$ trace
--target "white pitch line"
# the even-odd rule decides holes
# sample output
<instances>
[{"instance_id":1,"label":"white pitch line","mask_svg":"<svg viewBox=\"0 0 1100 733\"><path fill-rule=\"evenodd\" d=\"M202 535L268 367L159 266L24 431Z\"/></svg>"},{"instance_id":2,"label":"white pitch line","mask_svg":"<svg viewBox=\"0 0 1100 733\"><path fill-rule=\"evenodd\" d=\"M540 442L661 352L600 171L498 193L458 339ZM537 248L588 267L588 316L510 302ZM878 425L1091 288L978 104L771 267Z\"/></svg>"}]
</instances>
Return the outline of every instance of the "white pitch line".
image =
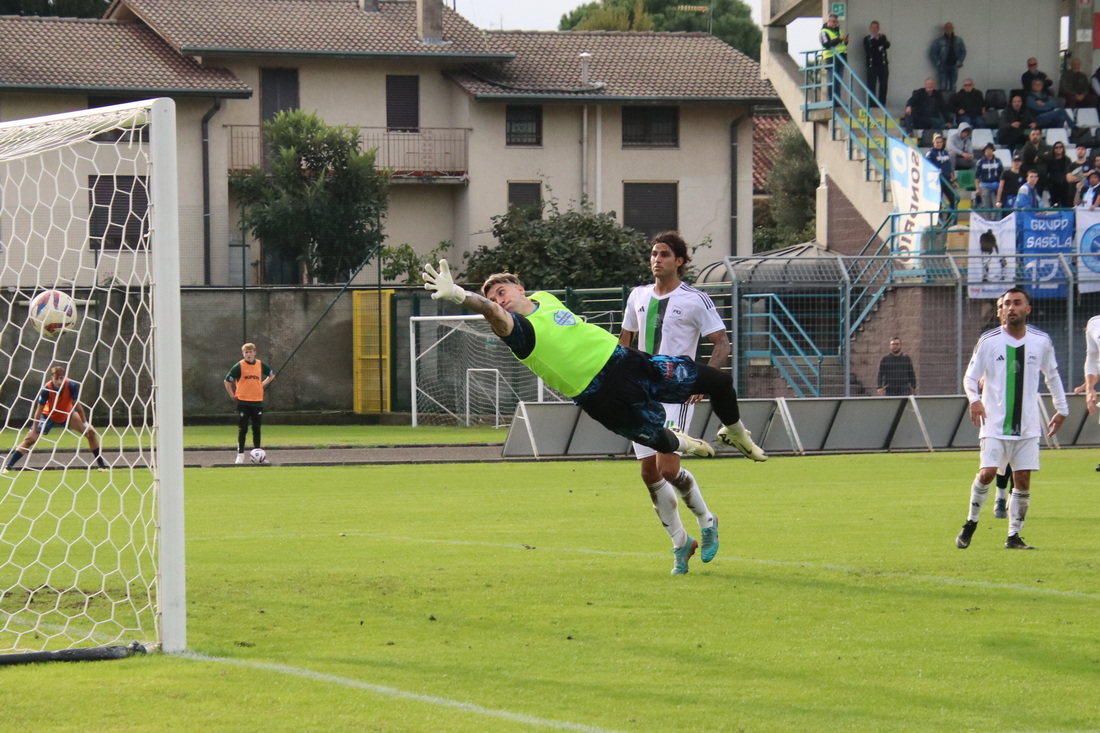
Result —
<instances>
[{"instance_id":1,"label":"white pitch line","mask_svg":"<svg viewBox=\"0 0 1100 733\"><path fill-rule=\"evenodd\" d=\"M534 726L587 733L617 733L613 730L564 721L552 720L509 711L483 707L473 703L406 691L397 688L379 685L355 679L280 664L205 655L199 652L187 651L176 656L198 661L222 663L240 667L264 670L365 691L384 697L416 701L428 704Z\"/></svg>"},{"instance_id":2,"label":"white pitch line","mask_svg":"<svg viewBox=\"0 0 1100 733\"><path fill-rule=\"evenodd\" d=\"M863 568L794 560L776 560L761 558L733 557L724 555L717 559L723 562L734 562L781 567L815 569L869 577L892 578L970 587L1024 592L1062 597L1100 600L1100 594L1078 591L1036 587L1028 585L1000 583L985 581L874 570ZM560 548L545 546L530 547L520 544L384 535L375 533L336 533L342 536L383 540L484 547L503 549L536 549L545 551L620 557L666 558L664 553L625 552L584 548ZM298 539L319 538L332 535L285 534L281 535L261 535L188 538L192 541L259 540L278 539Z\"/></svg>"}]
</instances>

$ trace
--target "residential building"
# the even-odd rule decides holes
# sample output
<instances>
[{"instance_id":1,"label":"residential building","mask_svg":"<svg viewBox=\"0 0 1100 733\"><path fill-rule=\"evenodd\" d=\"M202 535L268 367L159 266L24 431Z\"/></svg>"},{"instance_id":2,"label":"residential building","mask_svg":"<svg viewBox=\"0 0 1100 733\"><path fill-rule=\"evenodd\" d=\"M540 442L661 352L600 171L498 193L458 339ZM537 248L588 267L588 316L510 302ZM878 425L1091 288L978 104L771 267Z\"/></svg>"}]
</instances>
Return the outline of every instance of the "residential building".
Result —
<instances>
[{"instance_id":1,"label":"residential building","mask_svg":"<svg viewBox=\"0 0 1100 733\"><path fill-rule=\"evenodd\" d=\"M752 251L753 105L777 103L774 91L751 59L709 35L688 33L496 32L480 30L436 0L115 0L103 19L0 18L0 119L8 120L157 96L176 99L180 180L181 280L185 286L300 282L299 269L261 250L239 226L239 206L229 186L229 174L263 162L262 123L286 108L315 112L328 123L359 126L365 146L378 148L378 164L393 171L385 230L390 244L408 243L421 253L451 240L455 257L492 244L491 219L513 205L555 197L563 208L583 199L646 233L677 227L691 243L710 241L710 247L697 253L699 265Z\"/></svg>"}]
</instances>

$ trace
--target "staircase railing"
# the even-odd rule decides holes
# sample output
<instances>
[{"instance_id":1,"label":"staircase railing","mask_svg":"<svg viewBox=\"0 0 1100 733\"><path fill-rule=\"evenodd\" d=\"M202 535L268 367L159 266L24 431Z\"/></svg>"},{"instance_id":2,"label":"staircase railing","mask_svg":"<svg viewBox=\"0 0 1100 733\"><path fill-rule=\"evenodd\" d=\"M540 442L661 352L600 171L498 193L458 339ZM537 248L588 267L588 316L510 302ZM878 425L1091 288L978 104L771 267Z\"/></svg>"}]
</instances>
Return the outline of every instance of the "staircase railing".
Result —
<instances>
[{"instance_id":1,"label":"staircase railing","mask_svg":"<svg viewBox=\"0 0 1100 733\"><path fill-rule=\"evenodd\" d=\"M889 137L896 137L918 148L918 142L905 132L905 128L886 108L844 58L839 56L824 60L821 50L804 52L803 119L809 121L811 110L828 109L831 113L831 134L833 140L845 139L849 160L863 160L865 181L877 181L883 202L889 200ZM945 178L941 184L958 198L959 191Z\"/></svg>"},{"instance_id":2,"label":"staircase railing","mask_svg":"<svg viewBox=\"0 0 1100 733\"><path fill-rule=\"evenodd\" d=\"M772 293L746 294L742 312L744 327L741 354L750 364L757 360L765 360L780 373L798 397L821 396L821 368L825 355L780 298Z\"/></svg>"}]
</instances>

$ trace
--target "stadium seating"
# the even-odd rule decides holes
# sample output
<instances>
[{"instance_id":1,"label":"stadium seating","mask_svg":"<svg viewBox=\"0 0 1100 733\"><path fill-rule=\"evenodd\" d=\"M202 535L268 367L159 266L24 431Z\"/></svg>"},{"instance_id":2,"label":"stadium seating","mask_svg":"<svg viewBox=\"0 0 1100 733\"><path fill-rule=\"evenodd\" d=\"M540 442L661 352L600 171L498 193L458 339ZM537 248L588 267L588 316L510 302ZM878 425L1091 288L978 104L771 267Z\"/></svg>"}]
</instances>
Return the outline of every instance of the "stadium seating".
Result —
<instances>
[{"instance_id":1,"label":"stadium seating","mask_svg":"<svg viewBox=\"0 0 1100 733\"><path fill-rule=\"evenodd\" d=\"M1098 128L1100 128L1100 118L1095 107L1083 107L1076 110L1076 115L1075 126L1080 127L1089 128L1089 133L1095 135Z\"/></svg>"},{"instance_id":2,"label":"stadium seating","mask_svg":"<svg viewBox=\"0 0 1100 733\"><path fill-rule=\"evenodd\" d=\"M1005 89L987 89L985 93L985 103L987 107L997 110L1004 109L1008 104L1008 98Z\"/></svg>"},{"instance_id":3,"label":"stadium seating","mask_svg":"<svg viewBox=\"0 0 1100 733\"><path fill-rule=\"evenodd\" d=\"M1044 137L1047 144L1052 146L1057 142L1062 142L1068 149L1070 146L1068 136L1065 129L1061 127L1047 129L1045 132Z\"/></svg>"},{"instance_id":4,"label":"stadium seating","mask_svg":"<svg viewBox=\"0 0 1100 733\"><path fill-rule=\"evenodd\" d=\"M995 143L992 130L983 128L974 128L971 134L973 143L974 155L979 157L986 144Z\"/></svg>"}]
</instances>

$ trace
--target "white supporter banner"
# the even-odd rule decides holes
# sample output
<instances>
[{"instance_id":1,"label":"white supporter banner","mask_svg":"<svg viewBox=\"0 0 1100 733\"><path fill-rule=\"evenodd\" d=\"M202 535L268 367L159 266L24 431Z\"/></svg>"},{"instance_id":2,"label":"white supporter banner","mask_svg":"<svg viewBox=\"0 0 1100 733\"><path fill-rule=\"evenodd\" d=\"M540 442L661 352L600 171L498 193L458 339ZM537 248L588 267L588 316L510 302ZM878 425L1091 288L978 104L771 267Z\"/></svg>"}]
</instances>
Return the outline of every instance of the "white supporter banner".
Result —
<instances>
[{"instance_id":1,"label":"white supporter banner","mask_svg":"<svg viewBox=\"0 0 1100 733\"><path fill-rule=\"evenodd\" d=\"M989 220L971 213L968 252L968 297L975 299L996 299L1015 283L1016 225L1016 216L1014 212L1001 220Z\"/></svg>"},{"instance_id":2,"label":"white supporter banner","mask_svg":"<svg viewBox=\"0 0 1100 733\"><path fill-rule=\"evenodd\" d=\"M920 149L909 145L896 138L890 137L889 144L891 190L895 204L895 210L900 216L896 217L892 253L901 257L897 263L902 267L913 268L915 259L905 255L918 255L921 249L921 239L935 218L929 212L939 211L942 194L939 181L939 171L921 155Z\"/></svg>"},{"instance_id":3,"label":"white supporter banner","mask_svg":"<svg viewBox=\"0 0 1100 733\"><path fill-rule=\"evenodd\" d=\"M1086 208L1078 207L1075 211L1076 217L1075 240L1076 250L1079 255L1077 270L1079 292L1084 293L1100 291L1100 210L1090 210Z\"/></svg>"}]
</instances>

